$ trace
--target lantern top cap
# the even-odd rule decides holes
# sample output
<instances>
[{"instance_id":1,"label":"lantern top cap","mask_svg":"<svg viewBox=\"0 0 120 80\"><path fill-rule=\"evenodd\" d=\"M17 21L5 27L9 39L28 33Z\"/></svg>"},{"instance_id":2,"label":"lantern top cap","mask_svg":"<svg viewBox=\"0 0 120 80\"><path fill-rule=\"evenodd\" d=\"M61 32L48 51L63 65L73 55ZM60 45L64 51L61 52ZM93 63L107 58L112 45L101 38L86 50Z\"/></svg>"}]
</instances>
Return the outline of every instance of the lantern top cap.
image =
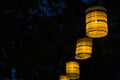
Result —
<instances>
[{"instance_id":1,"label":"lantern top cap","mask_svg":"<svg viewBox=\"0 0 120 80\"><path fill-rule=\"evenodd\" d=\"M68 62L67 63L67 64L72 63L78 64L78 62L74 61L70 61Z\"/></svg>"},{"instance_id":2,"label":"lantern top cap","mask_svg":"<svg viewBox=\"0 0 120 80\"><path fill-rule=\"evenodd\" d=\"M90 11L97 10L107 11L105 10L107 9L101 6L93 6L88 8L85 10L85 14L86 13Z\"/></svg>"},{"instance_id":3,"label":"lantern top cap","mask_svg":"<svg viewBox=\"0 0 120 80\"><path fill-rule=\"evenodd\" d=\"M60 77L58 77L62 80L63 79L69 80L69 78L65 75L60 75Z\"/></svg>"},{"instance_id":4,"label":"lantern top cap","mask_svg":"<svg viewBox=\"0 0 120 80\"><path fill-rule=\"evenodd\" d=\"M88 41L92 42L92 38L84 37L85 38L80 38L76 41L79 42L84 41Z\"/></svg>"},{"instance_id":5,"label":"lantern top cap","mask_svg":"<svg viewBox=\"0 0 120 80\"><path fill-rule=\"evenodd\" d=\"M79 63L75 61L70 61L66 63L66 67L69 67L67 65L73 64L78 65L79 68Z\"/></svg>"}]
</instances>

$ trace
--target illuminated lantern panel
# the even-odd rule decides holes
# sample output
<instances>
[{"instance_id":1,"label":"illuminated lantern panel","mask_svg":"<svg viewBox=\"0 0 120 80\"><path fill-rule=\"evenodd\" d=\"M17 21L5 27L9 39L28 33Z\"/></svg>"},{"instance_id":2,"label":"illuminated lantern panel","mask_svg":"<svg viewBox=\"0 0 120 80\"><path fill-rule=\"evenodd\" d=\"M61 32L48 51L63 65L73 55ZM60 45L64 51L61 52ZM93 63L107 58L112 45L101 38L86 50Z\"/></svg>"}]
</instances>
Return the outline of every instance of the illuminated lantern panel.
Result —
<instances>
[{"instance_id":1,"label":"illuminated lantern panel","mask_svg":"<svg viewBox=\"0 0 120 80\"><path fill-rule=\"evenodd\" d=\"M68 77L64 75L60 75L60 80L69 80L69 78Z\"/></svg>"},{"instance_id":2,"label":"illuminated lantern panel","mask_svg":"<svg viewBox=\"0 0 120 80\"><path fill-rule=\"evenodd\" d=\"M86 11L86 34L88 37L95 38L100 38L106 36L108 33L107 16L106 13L106 9L104 7L98 6L94 6L92 7L91 7L87 9L86 9L85 13Z\"/></svg>"},{"instance_id":3,"label":"illuminated lantern panel","mask_svg":"<svg viewBox=\"0 0 120 80\"><path fill-rule=\"evenodd\" d=\"M66 65L66 75L67 75L69 79L78 79L80 75L79 67L79 63L78 63L74 61L69 61L71 62L67 62Z\"/></svg>"},{"instance_id":4,"label":"illuminated lantern panel","mask_svg":"<svg viewBox=\"0 0 120 80\"><path fill-rule=\"evenodd\" d=\"M76 50L75 55L75 59L81 59L82 60L90 58L92 53L92 38L88 38L84 37L86 38L81 38L77 40Z\"/></svg>"}]
</instances>

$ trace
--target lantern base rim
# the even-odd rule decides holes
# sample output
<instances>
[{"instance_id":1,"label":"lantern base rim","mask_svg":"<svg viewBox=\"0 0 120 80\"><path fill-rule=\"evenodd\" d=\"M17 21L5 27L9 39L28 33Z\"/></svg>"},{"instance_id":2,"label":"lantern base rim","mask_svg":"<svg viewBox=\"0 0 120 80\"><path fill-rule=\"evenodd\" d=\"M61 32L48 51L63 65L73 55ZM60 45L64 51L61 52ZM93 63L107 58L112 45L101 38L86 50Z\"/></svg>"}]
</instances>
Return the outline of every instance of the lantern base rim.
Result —
<instances>
[{"instance_id":1,"label":"lantern base rim","mask_svg":"<svg viewBox=\"0 0 120 80\"><path fill-rule=\"evenodd\" d=\"M88 59L91 57L91 54L87 53L81 53L83 54L79 53L81 54L75 56L75 59L79 59L83 60Z\"/></svg>"}]
</instances>

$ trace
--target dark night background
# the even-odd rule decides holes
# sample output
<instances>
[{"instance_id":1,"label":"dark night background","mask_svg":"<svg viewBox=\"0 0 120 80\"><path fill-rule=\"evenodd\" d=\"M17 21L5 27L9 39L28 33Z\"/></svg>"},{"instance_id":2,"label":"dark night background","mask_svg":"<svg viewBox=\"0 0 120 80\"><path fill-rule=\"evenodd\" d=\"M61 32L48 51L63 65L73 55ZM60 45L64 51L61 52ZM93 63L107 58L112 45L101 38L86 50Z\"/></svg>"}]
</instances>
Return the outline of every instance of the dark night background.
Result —
<instances>
[{"instance_id":1,"label":"dark night background","mask_svg":"<svg viewBox=\"0 0 120 80\"><path fill-rule=\"evenodd\" d=\"M0 0L0 56L0 80L59 80L59 75L61 74L65 74L65 63L68 61L75 60L74 57L75 51L76 41L77 39L85 36L85 9L90 6L95 5L100 5L104 6L107 10L108 22L109 32L107 36L103 38L95 39L94 38L93 49L93 53L91 58L83 61L79 60L77 60L76 61L80 63L80 79L78 80L120 80L120 7L119 0L11 0Z\"/></svg>"}]
</instances>

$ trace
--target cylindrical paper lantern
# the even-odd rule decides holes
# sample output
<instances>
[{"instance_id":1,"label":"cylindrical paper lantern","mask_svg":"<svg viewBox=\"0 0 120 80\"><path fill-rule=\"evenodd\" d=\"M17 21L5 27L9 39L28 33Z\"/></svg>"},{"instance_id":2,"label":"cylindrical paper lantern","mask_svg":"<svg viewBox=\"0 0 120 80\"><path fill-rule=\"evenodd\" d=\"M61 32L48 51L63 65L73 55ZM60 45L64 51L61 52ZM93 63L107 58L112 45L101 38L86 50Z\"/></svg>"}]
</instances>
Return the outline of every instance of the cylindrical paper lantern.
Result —
<instances>
[{"instance_id":1,"label":"cylindrical paper lantern","mask_svg":"<svg viewBox=\"0 0 120 80\"><path fill-rule=\"evenodd\" d=\"M69 78L65 75L60 75L60 80L69 80Z\"/></svg>"},{"instance_id":2,"label":"cylindrical paper lantern","mask_svg":"<svg viewBox=\"0 0 120 80\"><path fill-rule=\"evenodd\" d=\"M91 7L87 9L86 9L85 13L86 11L86 34L88 37L95 38L100 38L106 36L108 33L107 16L106 13L106 9L104 7L98 6L94 6L92 7Z\"/></svg>"},{"instance_id":3,"label":"cylindrical paper lantern","mask_svg":"<svg viewBox=\"0 0 120 80\"><path fill-rule=\"evenodd\" d=\"M74 61L70 61L66 63L66 75L67 75L69 79L78 79L80 75L79 67L79 63L78 63Z\"/></svg>"},{"instance_id":4,"label":"cylindrical paper lantern","mask_svg":"<svg viewBox=\"0 0 120 80\"><path fill-rule=\"evenodd\" d=\"M81 38L77 40L76 50L75 55L75 59L81 59L82 60L90 58L92 53L92 38L90 38L84 37L86 38Z\"/></svg>"}]
</instances>

